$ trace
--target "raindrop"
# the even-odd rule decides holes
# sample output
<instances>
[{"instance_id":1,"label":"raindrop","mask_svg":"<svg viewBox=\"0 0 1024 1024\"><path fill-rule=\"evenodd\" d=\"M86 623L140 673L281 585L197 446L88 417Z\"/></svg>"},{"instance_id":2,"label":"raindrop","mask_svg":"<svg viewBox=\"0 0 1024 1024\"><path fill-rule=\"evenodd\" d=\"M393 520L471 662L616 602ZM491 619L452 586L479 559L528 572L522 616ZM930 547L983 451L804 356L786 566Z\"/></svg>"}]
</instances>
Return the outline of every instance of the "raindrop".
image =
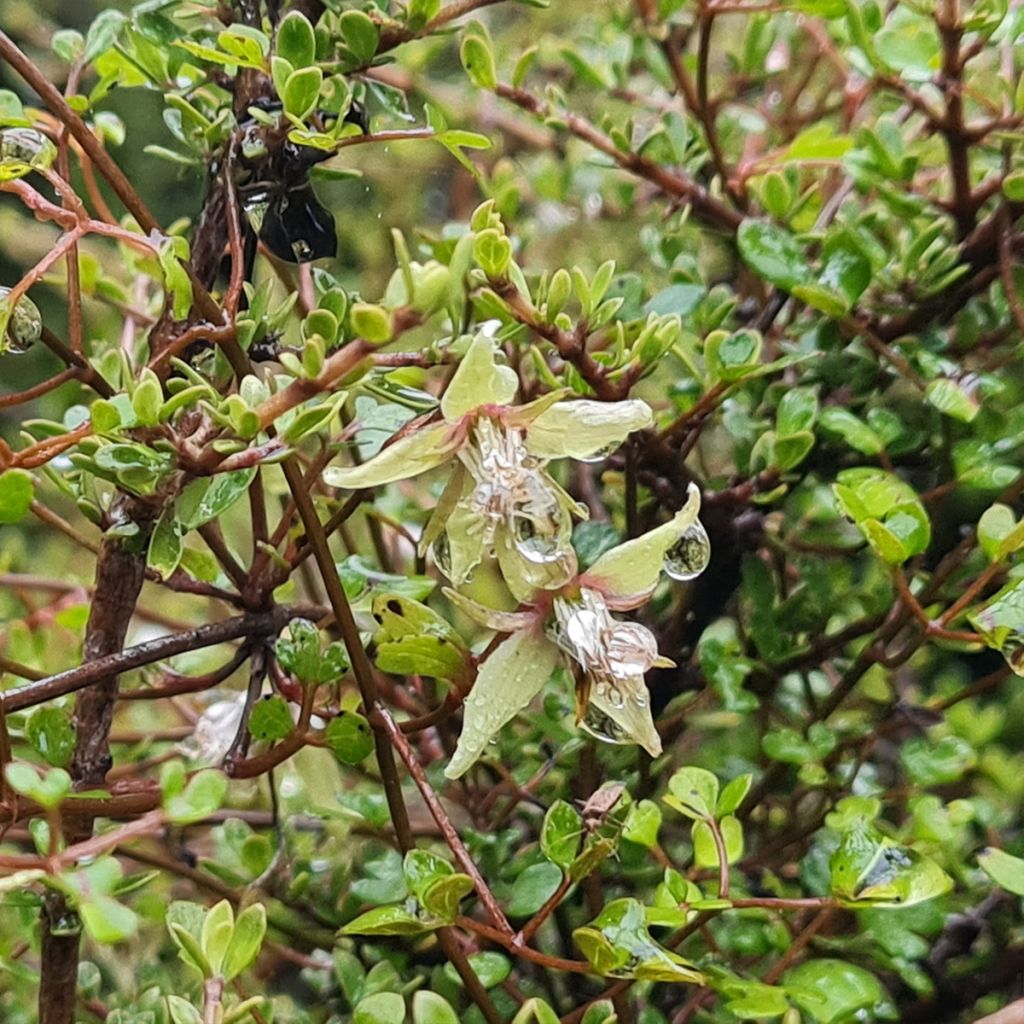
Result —
<instances>
[{"instance_id":1,"label":"raindrop","mask_svg":"<svg viewBox=\"0 0 1024 1024\"><path fill-rule=\"evenodd\" d=\"M1007 664L1014 673L1019 676L1024 676L1024 639L1019 635L1011 634L1003 643L1000 650Z\"/></svg>"},{"instance_id":2,"label":"raindrop","mask_svg":"<svg viewBox=\"0 0 1024 1024\"><path fill-rule=\"evenodd\" d=\"M555 536L538 534L534 520L528 516L513 511L513 535L516 549L526 560L538 564L557 562L564 557L563 549Z\"/></svg>"},{"instance_id":3,"label":"raindrop","mask_svg":"<svg viewBox=\"0 0 1024 1024\"><path fill-rule=\"evenodd\" d=\"M434 541L430 547L430 551L436 566L441 573L451 579L452 567L450 543L447 532L442 532Z\"/></svg>"},{"instance_id":4,"label":"raindrop","mask_svg":"<svg viewBox=\"0 0 1024 1024\"><path fill-rule=\"evenodd\" d=\"M27 127L15 127L3 130L0 134L0 166L4 167L0 175L0 179L5 179L22 177L31 170L46 170L54 163L57 153L54 143L43 134L35 129Z\"/></svg>"},{"instance_id":5,"label":"raindrop","mask_svg":"<svg viewBox=\"0 0 1024 1024\"><path fill-rule=\"evenodd\" d=\"M26 297L22 297L11 310L7 298L12 290L0 286L0 329L3 333L0 337L0 353L11 351L18 353L26 351L41 338L43 327L41 314L33 302ZM2 326L6 322L6 330Z\"/></svg>"},{"instance_id":6,"label":"raindrop","mask_svg":"<svg viewBox=\"0 0 1024 1024\"><path fill-rule=\"evenodd\" d=\"M663 565L664 570L671 578L681 581L692 580L703 572L709 564L711 553L710 541L702 524L698 521L687 528L683 535L666 553Z\"/></svg>"},{"instance_id":7,"label":"raindrop","mask_svg":"<svg viewBox=\"0 0 1024 1024\"><path fill-rule=\"evenodd\" d=\"M577 457L577 461L589 464L594 464L602 462L615 452L619 447L619 443L614 443L604 447L593 453L585 457Z\"/></svg>"},{"instance_id":8,"label":"raindrop","mask_svg":"<svg viewBox=\"0 0 1024 1024\"><path fill-rule=\"evenodd\" d=\"M623 729L608 715L592 703L589 703L579 724L580 728L594 738L602 742L619 745L628 744L632 742Z\"/></svg>"},{"instance_id":9,"label":"raindrop","mask_svg":"<svg viewBox=\"0 0 1024 1024\"><path fill-rule=\"evenodd\" d=\"M55 936L71 936L78 935L81 931L82 926L78 913L70 909L51 922L50 927L51 934Z\"/></svg>"}]
</instances>

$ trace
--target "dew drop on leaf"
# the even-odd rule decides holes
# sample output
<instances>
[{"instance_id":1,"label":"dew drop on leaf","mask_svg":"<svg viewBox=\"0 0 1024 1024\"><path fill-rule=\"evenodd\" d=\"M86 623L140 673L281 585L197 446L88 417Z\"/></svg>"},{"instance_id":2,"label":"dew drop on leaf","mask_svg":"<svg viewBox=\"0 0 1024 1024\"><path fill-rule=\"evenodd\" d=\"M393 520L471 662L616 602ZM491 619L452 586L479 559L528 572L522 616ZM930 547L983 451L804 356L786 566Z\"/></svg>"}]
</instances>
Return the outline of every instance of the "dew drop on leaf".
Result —
<instances>
[{"instance_id":1,"label":"dew drop on leaf","mask_svg":"<svg viewBox=\"0 0 1024 1024\"><path fill-rule=\"evenodd\" d=\"M5 287L0 287L0 353L8 351L21 353L27 350L41 338L43 325L41 315L35 304L26 297L22 297L12 311L7 300L11 290Z\"/></svg>"},{"instance_id":2,"label":"dew drop on leaf","mask_svg":"<svg viewBox=\"0 0 1024 1024\"><path fill-rule=\"evenodd\" d=\"M663 565L664 571L672 578L679 581L689 581L700 575L707 567L710 561L711 547L707 533L702 524L698 521L688 527L679 540L666 552Z\"/></svg>"}]
</instances>

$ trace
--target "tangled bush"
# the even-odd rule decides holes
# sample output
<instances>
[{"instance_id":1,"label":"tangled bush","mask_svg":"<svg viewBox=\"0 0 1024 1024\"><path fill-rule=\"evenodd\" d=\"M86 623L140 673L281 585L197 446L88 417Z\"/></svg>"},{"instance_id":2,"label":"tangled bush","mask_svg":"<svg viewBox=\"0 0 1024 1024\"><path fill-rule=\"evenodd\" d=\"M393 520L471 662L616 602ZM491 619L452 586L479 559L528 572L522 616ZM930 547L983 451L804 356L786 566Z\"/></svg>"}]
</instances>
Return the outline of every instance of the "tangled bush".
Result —
<instances>
[{"instance_id":1,"label":"tangled bush","mask_svg":"<svg viewBox=\"0 0 1024 1024\"><path fill-rule=\"evenodd\" d=\"M0 1008L8 1024L398 1024L639 1024L1019 1020L1024 870L1022 738L1024 421L1021 417L1024 9L1007 1L625 0L604 4L526 0L156 0L99 10L87 28L60 28L13 0L0 36L0 524L0 760Z\"/></svg>"}]
</instances>

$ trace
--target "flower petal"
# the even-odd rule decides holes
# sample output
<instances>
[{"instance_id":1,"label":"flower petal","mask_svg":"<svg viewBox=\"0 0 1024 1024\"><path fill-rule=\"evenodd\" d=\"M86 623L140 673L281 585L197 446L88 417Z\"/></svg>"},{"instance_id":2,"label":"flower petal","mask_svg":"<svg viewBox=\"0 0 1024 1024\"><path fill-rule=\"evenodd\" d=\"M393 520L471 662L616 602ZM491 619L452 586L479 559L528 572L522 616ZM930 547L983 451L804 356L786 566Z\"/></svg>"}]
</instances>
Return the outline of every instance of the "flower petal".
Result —
<instances>
[{"instance_id":1,"label":"flower petal","mask_svg":"<svg viewBox=\"0 0 1024 1024\"><path fill-rule=\"evenodd\" d=\"M456 587L468 582L473 571L484 556L484 542L485 524L484 517L464 499L458 502L448 518L442 540L446 547L446 564L438 564L441 570Z\"/></svg>"},{"instance_id":2,"label":"flower petal","mask_svg":"<svg viewBox=\"0 0 1024 1024\"><path fill-rule=\"evenodd\" d=\"M459 364L441 399L441 411L447 421L453 422L482 405L507 405L514 399L518 386L518 377L513 369L496 364L494 343L484 335L477 335Z\"/></svg>"},{"instance_id":3,"label":"flower petal","mask_svg":"<svg viewBox=\"0 0 1024 1024\"><path fill-rule=\"evenodd\" d=\"M329 467L323 471L323 479L330 486L356 490L377 486L415 476L446 462L463 440L449 423L441 422L418 430L386 446L376 455L360 466L344 467Z\"/></svg>"},{"instance_id":4,"label":"flower petal","mask_svg":"<svg viewBox=\"0 0 1024 1024\"><path fill-rule=\"evenodd\" d=\"M645 401L635 399L617 402L602 402L590 400L577 400L555 404L539 414L527 428L526 445L531 454L544 459L567 457L587 459L617 448L631 432L649 426L653 421L653 413Z\"/></svg>"},{"instance_id":5,"label":"flower petal","mask_svg":"<svg viewBox=\"0 0 1024 1024\"><path fill-rule=\"evenodd\" d=\"M535 697L550 677L558 658L558 649L541 631L523 631L514 634L497 647L480 668L476 681L464 705L463 729L451 761L445 770L445 776L453 780L464 774L481 755L492 737Z\"/></svg>"},{"instance_id":6,"label":"flower petal","mask_svg":"<svg viewBox=\"0 0 1024 1024\"><path fill-rule=\"evenodd\" d=\"M655 728L650 707L649 692L642 675L616 676L615 686L598 684L590 687L589 703L583 714L582 726L598 738L612 743L634 743L642 747L653 757L659 756L663 750L661 740Z\"/></svg>"},{"instance_id":7,"label":"flower petal","mask_svg":"<svg viewBox=\"0 0 1024 1024\"><path fill-rule=\"evenodd\" d=\"M528 628L536 622L538 616L533 612L502 611L482 604L446 586L442 593L461 611L478 624L501 633L514 633Z\"/></svg>"},{"instance_id":8,"label":"flower petal","mask_svg":"<svg viewBox=\"0 0 1024 1024\"><path fill-rule=\"evenodd\" d=\"M460 461L453 463L453 470L422 533L417 546L418 553L422 556L426 554L437 539L444 533L447 522L458 503L470 488L467 478L466 469Z\"/></svg>"},{"instance_id":9,"label":"flower petal","mask_svg":"<svg viewBox=\"0 0 1024 1024\"><path fill-rule=\"evenodd\" d=\"M691 482L686 503L669 522L634 539L621 544L602 555L581 578L581 583L598 590L608 598L611 605L617 608L635 607L644 602L658 583L666 554L698 520L701 498L699 489Z\"/></svg>"},{"instance_id":10,"label":"flower petal","mask_svg":"<svg viewBox=\"0 0 1024 1024\"><path fill-rule=\"evenodd\" d=\"M566 537L562 544L555 538L532 538L528 540L516 540L506 526L500 526L496 532L494 551L505 583L512 595L520 602L530 601L538 590L551 590L560 588L570 581L579 570L574 550Z\"/></svg>"}]
</instances>

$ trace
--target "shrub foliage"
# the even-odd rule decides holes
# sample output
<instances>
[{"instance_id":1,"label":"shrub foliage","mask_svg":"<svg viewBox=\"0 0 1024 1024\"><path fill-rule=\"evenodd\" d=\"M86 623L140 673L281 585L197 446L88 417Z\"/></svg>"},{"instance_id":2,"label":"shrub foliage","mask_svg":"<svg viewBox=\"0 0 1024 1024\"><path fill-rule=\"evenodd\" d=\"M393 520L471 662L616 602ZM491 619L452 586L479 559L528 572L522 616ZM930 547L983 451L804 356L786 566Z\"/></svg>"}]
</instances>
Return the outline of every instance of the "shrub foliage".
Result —
<instances>
[{"instance_id":1,"label":"shrub foliage","mask_svg":"<svg viewBox=\"0 0 1024 1024\"><path fill-rule=\"evenodd\" d=\"M87 28L0 32L0 286L0 713L0 1012L8 1024L332 1024L808 1022L973 1020L1010 1002L1024 963L1021 715L1024 656L1022 337L1022 8L1005 0L623 0L600 4L530 0L152 0L99 10Z\"/></svg>"}]
</instances>

